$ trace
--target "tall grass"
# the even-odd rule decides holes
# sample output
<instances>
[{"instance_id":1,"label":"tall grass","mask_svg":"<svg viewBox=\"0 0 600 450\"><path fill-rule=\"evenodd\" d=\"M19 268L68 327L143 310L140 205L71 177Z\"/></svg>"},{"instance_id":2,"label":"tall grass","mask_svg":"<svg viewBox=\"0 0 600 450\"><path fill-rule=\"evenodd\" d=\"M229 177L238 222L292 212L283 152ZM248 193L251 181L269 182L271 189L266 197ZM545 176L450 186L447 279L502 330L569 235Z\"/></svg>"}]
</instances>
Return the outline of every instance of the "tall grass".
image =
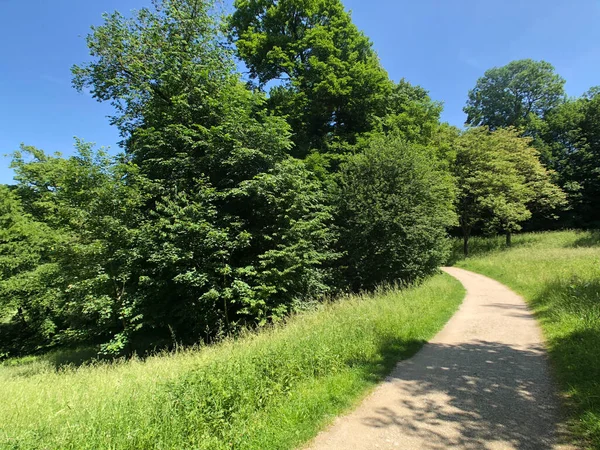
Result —
<instances>
[{"instance_id":1,"label":"tall grass","mask_svg":"<svg viewBox=\"0 0 600 450\"><path fill-rule=\"evenodd\" d=\"M526 299L540 321L549 349L555 372L571 413L571 425L577 436L583 439L583 446L600 449L600 232L575 232L532 233L515 236L513 249L494 251L502 239L477 239L474 246L476 256L458 262L458 266L490 276L511 287Z\"/></svg>"},{"instance_id":2,"label":"tall grass","mask_svg":"<svg viewBox=\"0 0 600 450\"><path fill-rule=\"evenodd\" d=\"M38 449L185 449L289 449L307 441L335 416L360 400L370 388L390 371L395 361L410 356L448 320L461 302L464 292L459 283L445 275L438 275L417 288L384 292L373 296L351 297L292 318L287 324L213 346L136 360L55 369L56 357L7 362L0 367L0 384L4 398L0 414L0 448Z\"/></svg>"}]
</instances>

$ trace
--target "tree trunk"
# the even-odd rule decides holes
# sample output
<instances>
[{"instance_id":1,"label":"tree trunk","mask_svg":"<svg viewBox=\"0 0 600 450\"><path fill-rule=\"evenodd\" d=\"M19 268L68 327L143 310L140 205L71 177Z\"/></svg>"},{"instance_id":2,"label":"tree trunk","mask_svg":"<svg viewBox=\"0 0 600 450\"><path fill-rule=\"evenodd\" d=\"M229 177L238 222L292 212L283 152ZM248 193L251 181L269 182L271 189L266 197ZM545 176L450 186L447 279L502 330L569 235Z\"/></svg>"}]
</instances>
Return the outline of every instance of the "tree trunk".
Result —
<instances>
[{"instance_id":1,"label":"tree trunk","mask_svg":"<svg viewBox=\"0 0 600 450\"><path fill-rule=\"evenodd\" d=\"M506 245L507 247L511 247L512 245L512 235L511 231L506 231Z\"/></svg>"},{"instance_id":2,"label":"tree trunk","mask_svg":"<svg viewBox=\"0 0 600 450\"><path fill-rule=\"evenodd\" d=\"M463 233L463 244L464 256L467 257L469 253L469 240L472 228L472 227L467 225L461 224L461 226Z\"/></svg>"},{"instance_id":3,"label":"tree trunk","mask_svg":"<svg viewBox=\"0 0 600 450\"><path fill-rule=\"evenodd\" d=\"M19 319L23 324L28 325L27 321L25 317L23 308L20 306L19 306L16 314Z\"/></svg>"}]
</instances>

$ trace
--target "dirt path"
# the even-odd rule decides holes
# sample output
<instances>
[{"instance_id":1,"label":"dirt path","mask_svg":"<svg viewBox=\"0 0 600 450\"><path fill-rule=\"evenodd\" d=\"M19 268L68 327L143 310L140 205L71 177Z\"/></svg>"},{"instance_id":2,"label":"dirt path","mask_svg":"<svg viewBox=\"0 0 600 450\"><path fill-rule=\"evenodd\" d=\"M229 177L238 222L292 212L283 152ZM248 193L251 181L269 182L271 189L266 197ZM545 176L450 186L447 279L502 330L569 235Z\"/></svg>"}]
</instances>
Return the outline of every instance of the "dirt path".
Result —
<instances>
[{"instance_id":1,"label":"dirt path","mask_svg":"<svg viewBox=\"0 0 600 450\"><path fill-rule=\"evenodd\" d=\"M381 449L536 449L569 448L557 445L558 402L550 378L540 330L521 298L503 285L486 277L457 268L447 268L446 272L461 281L468 291L465 301L443 330L412 359L399 363L389 378L380 386L351 414L337 419L329 429L321 433L307 448L312 450Z\"/></svg>"}]
</instances>

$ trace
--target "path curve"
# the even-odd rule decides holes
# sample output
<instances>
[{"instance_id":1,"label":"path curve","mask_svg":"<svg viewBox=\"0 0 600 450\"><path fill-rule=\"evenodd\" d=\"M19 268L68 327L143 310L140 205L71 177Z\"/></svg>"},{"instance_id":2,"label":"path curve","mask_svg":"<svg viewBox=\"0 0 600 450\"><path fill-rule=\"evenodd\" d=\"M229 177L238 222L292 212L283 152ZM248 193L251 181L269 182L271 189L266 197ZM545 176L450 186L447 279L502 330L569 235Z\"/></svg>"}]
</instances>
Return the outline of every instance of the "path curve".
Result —
<instances>
[{"instance_id":1,"label":"path curve","mask_svg":"<svg viewBox=\"0 0 600 450\"><path fill-rule=\"evenodd\" d=\"M307 448L313 450L392 449L537 449L570 448L558 445L559 404L550 375L540 329L521 297L493 279L457 268L445 268L445 272L458 279L467 289L466 298L458 311L439 334L411 359L399 363L391 375L353 412L336 420L331 427L320 434Z\"/></svg>"}]
</instances>

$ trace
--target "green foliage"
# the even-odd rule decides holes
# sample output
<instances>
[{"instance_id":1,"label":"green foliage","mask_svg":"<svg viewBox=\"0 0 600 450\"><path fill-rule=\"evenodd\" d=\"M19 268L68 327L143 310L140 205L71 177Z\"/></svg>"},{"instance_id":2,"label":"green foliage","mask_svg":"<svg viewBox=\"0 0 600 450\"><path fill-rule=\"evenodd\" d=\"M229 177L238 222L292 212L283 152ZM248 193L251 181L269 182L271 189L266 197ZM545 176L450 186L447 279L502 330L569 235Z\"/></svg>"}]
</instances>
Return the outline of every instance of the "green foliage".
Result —
<instances>
[{"instance_id":1,"label":"green foliage","mask_svg":"<svg viewBox=\"0 0 600 450\"><path fill-rule=\"evenodd\" d=\"M540 154L532 145L532 139L521 137L519 132L513 128L495 130L491 135L493 145L503 152L507 159L513 164L523 183L524 205L531 214L535 212L556 218L554 211L566 205L566 197L563 191L552 182L553 172L546 169L540 161ZM519 223L524 218L517 213L509 209L494 209L494 219L487 226L493 226L496 221L496 227L505 232L517 231L521 229Z\"/></svg>"},{"instance_id":2,"label":"green foliage","mask_svg":"<svg viewBox=\"0 0 600 450\"><path fill-rule=\"evenodd\" d=\"M441 104L432 101L425 90L402 79L398 84L393 83L382 68L369 40L352 22L350 15L339 0L281 1L239 0L235 2L236 10L229 19L230 40L235 43L237 53L249 69L251 79L257 82L260 88L270 87L268 106L271 111L286 118L293 131L294 155L304 158L312 151L337 155L351 152L350 148L366 133L379 132L394 132L413 142L428 143L439 123ZM335 172L339 157L333 156Z\"/></svg>"},{"instance_id":3,"label":"green foliage","mask_svg":"<svg viewBox=\"0 0 600 450\"><path fill-rule=\"evenodd\" d=\"M0 315L5 315L17 309L24 300L34 288L31 284L26 275L48 261L47 253L51 250L54 240L50 230L42 223L38 223L28 214L24 211L22 203L17 194L7 186L0 185L0 300Z\"/></svg>"},{"instance_id":4,"label":"green foliage","mask_svg":"<svg viewBox=\"0 0 600 450\"><path fill-rule=\"evenodd\" d=\"M576 448L600 448L600 274L598 257L600 248L600 234L596 232L568 232L530 233L515 236L513 248L505 251L481 254L461 262L460 266L489 276L509 286L524 296L541 324L555 374L563 395L567 399L565 403L573 436L577 439ZM494 247L494 239L485 239L479 246Z\"/></svg>"},{"instance_id":5,"label":"green foliage","mask_svg":"<svg viewBox=\"0 0 600 450\"><path fill-rule=\"evenodd\" d=\"M441 103L432 101L427 91L419 86L414 86L402 78L399 83L393 86L385 101L385 108L384 115L380 118L380 122L375 129L379 132L389 133L400 137L409 142L413 142L425 145L431 143L435 138L440 127L440 116L443 108Z\"/></svg>"},{"instance_id":6,"label":"green foliage","mask_svg":"<svg viewBox=\"0 0 600 450\"><path fill-rule=\"evenodd\" d=\"M280 319L303 302L314 300L329 291L323 264L336 256L328 250L334 235L327 229L332 217L324 205L321 187L300 162L289 159L277 164L273 170L241 183L238 188L223 193L210 186L207 181L197 180L196 192L181 192L164 195L144 225L143 232L147 239L142 250L146 267L140 287L152 311L150 315L155 328L173 331L181 342L194 343L204 337L237 330L243 325L254 324L263 325Z\"/></svg>"},{"instance_id":7,"label":"green foliage","mask_svg":"<svg viewBox=\"0 0 600 450\"><path fill-rule=\"evenodd\" d=\"M520 133L514 129L499 129L493 132L484 127L467 129L455 142L456 157L452 169L456 180L458 191L456 207L464 239L464 253L468 254L468 241L474 227L483 224L490 231L500 230L506 232L508 238L512 232L520 230L520 223L530 218L533 210L537 209L549 213L564 203L564 193L551 182L550 173L540 164L538 152L530 146L531 139L520 137Z\"/></svg>"},{"instance_id":8,"label":"green foliage","mask_svg":"<svg viewBox=\"0 0 600 450\"><path fill-rule=\"evenodd\" d=\"M287 117L294 133L295 155L304 157L311 148L325 152L327 145L338 141L354 143L357 134L372 130L391 87L386 73L382 68L368 38L355 27L340 0L285 0L281 1L239 0L234 3L236 8L229 21L231 38L235 43L238 55L250 69L250 76L262 86L275 81L279 83L270 91L269 108L278 114Z\"/></svg>"},{"instance_id":9,"label":"green foliage","mask_svg":"<svg viewBox=\"0 0 600 450\"><path fill-rule=\"evenodd\" d=\"M73 66L73 85L79 90L89 88L94 97L100 101L110 101L117 113L111 121L118 126L125 137L129 137L140 126L151 127L164 124L195 123L209 127L212 121L219 120L217 97L225 85L235 82L232 60L219 44L218 22L209 14L214 3L209 0L153 0L153 8L143 8L135 12L132 18L126 18L118 12L103 15L104 25L92 27L92 32L86 39L93 61L80 66ZM195 115L201 115L207 123L196 121Z\"/></svg>"},{"instance_id":10,"label":"green foliage","mask_svg":"<svg viewBox=\"0 0 600 450\"><path fill-rule=\"evenodd\" d=\"M546 120L536 123L536 144L542 151L548 165L557 171L559 184L567 192L571 208L568 219L572 224L588 226L600 223L600 96L598 89L591 89L587 94L580 98L570 100L554 109L546 116Z\"/></svg>"},{"instance_id":11,"label":"green foliage","mask_svg":"<svg viewBox=\"0 0 600 450\"><path fill-rule=\"evenodd\" d=\"M138 328L141 317L136 313L135 300L129 293L139 262L139 255L131 251L134 243L139 236L140 206L145 199L138 187L136 168L127 162L114 161L102 151L94 152L91 145L77 140L78 155L65 159L59 155L49 156L40 150L25 146L13 156L13 165L18 183L16 190L22 200L23 220L44 236L41 240L31 243L32 236L27 230L19 232L21 241L39 253L37 264L22 267L10 274L4 285L15 287L27 279L27 290L20 293L10 289L1 291L3 301L15 303L19 313L15 320L21 319L41 336L37 345L69 344L114 336L118 338Z\"/></svg>"},{"instance_id":12,"label":"green foliage","mask_svg":"<svg viewBox=\"0 0 600 450\"><path fill-rule=\"evenodd\" d=\"M262 324L280 319L298 304L328 292L327 271L322 265L335 256L329 249L333 236L327 228L331 218L320 184L300 162L291 160L286 154L291 146L289 128L285 121L266 112L264 95L249 91L241 82L231 55L220 44L219 23L210 15L212 4L196 0L164 0L128 19L116 13L105 17L104 25L94 28L87 41L95 61L73 69L77 88L89 87L99 100L113 102L119 114L114 120L126 137L126 151L151 183L151 199L142 209L145 219L136 251L143 258L138 289L145 323L153 327L154 333L190 343L237 329L244 324Z\"/></svg>"},{"instance_id":13,"label":"green foliage","mask_svg":"<svg viewBox=\"0 0 600 450\"><path fill-rule=\"evenodd\" d=\"M25 212L23 204L15 191L5 186L0 186L0 319L0 358L6 355L30 351L51 337L56 326L46 312L54 297L53 282L59 269L52 262L52 254L62 243L62 238L44 223L36 221L31 215Z\"/></svg>"},{"instance_id":14,"label":"green foliage","mask_svg":"<svg viewBox=\"0 0 600 450\"><path fill-rule=\"evenodd\" d=\"M454 193L451 176L441 166L432 150L413 144L408 144L396 137L376 137L370 141L364 151L350 158L342 165L339 181L338 203L339 207L338 219L341 230L340 247L345 253L344 263L347 279L355 289L365 288L370 289L380 283L396 281L411 282L433 273L446 258L446 228L456 222L452 204Z\"/></svg>"},{"instance_id":15,"label":"green foliage","mask_svg":"<svg viewBox=\"0 0 600 450\"><path fill-rule=\"evenodd\" d=\"M322 184L309 172L301 161L290 158L279 164L271 171L241 184L239 192L235 193L241 209L243 204L248 211L248 228L255 237L252 247L261 249L257 262L252 261L255 272L251 274L257 287L256 297L258 304L276 318L281 318L289 309L290 305L284 305L283 298L303 303L312 301L331 291L331 275L327 268L337 255L330 250L335 242L336 234L330 229L333 219ZM264 321L265 316L254 313L258 320Z\"/></svg>"},{"instance_id":16,"label":"green foliage","mask_svg":"<svg viewBox=\"0 0 600 450\"><path fill-rule=\"evenodd\" d=\"M174 183L180 189L188 189L196 177L208 177L213 186L220 188L234 187L236 183L272 168L274 163L282 159L289 147L289 132L284 120L264 114L264 98L247 90L240 81L232 57L219 43L218 23L210 14L212 3L201 0L166 0L154 3L154 9L142 9L130 20L117 13L105 15L103 25L93 28L87 39L93 61L83 66L73 66L74 84L79 90L87 86L99 101L111 101L119 115L112 118L127 138L125 149L146 175L163 183Z\"/></svg>"},{"instance_id":17,"label":"green foliage","mask_svg":"<svg viewBox=\"0 0 600 450\"><path fill-rule=\"evenodd\" d=\"M101 152L94 153L90 145L79 142L79 156L64 159L29 147L17 154L14 161L22 202L10 190L3 202L3 230L0 251L3 273L0 296L3 309L14 313L13 322L38 336L34 348L4 348L4 352L17 352L43 346L62 345L86 342L104 342L103 351L107 353L130 352L137 336L154 345L163 345L171 339L191 344L251 324L261 325L278 320L307 301L312 302L330 290L329 262L336 256L330 249L335 236L328 228L332 220L321 185L299 160L284 159L271 170L239 184L237 188L219 191L205 179L194 180L195 191L181 191L149 181L130 163L114 161Z\"/></svg>"},{"instance_id":18,"label":"green foliage","mask_svg":"<svg viewBox=\"0 0 600 450\"><path fill-rule=\"evenodd\" d=\"M517 168L510 159L508 154L497 143L487 128L482 127L469 129L460 136L455 145L456 159L452 168L456 181L458 191L456 203L456 208L465 243L464 253L468 254L468 240L474 227L480 224L490 217L497 218L501 217L517 223L530 217L530 213L525 206L529 193L525 186L524 180L520 175Z\"/></svg>"},{"instance_id":19,"label":"green foliage","mask_svg":"<svg viewBox=\"0 0 600 450\"><path fill-rule=\"evenodd\" d=\"M393 368L398 359L409 357L443 326L461 302L465 292L460 283L446 275L438 275L417 288L400 291L394 290L371 296L351 297L290 318L288 322L236 340L230 339L213 346L115 363L55 369L56 355L7 361L0 365L0 381L5 397L12 399L3 405L0 447L19 449L46 448L197 449L293 449L307 442L335 416L349 409Z\"/></svg>"},{"instance_id":20,"label":"green foliage","mask_svg":"<svg viewBox=\"0 0 600 450\"><path fill-rule=\"evenodd\" d=\"M510 126L527 128L533 118L545 116L547 112L561 103L565 97L564 88L565 80L555 73L552 65L544 61L536 61L528 59L509 62L506 66L493 68L485 72L484 76L479 79L474 89L469 92L469 98L464 110L468 117L466 123L472 126L486 126L493 130Z\"/></svg>"}]
</instances>

